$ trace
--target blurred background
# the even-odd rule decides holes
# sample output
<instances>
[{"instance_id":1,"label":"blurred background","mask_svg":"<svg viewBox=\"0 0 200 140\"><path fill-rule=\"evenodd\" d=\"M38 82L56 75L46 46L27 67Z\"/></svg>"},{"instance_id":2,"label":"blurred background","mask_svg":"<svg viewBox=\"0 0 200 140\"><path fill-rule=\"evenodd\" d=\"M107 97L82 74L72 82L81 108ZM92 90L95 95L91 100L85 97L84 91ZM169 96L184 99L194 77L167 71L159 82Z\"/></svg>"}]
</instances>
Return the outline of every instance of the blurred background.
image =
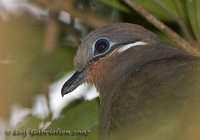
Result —
<instances>
[{"instance_id":1,"label":"blurred background","mask_svg":"<svg viewBox=\"0 0 200 140\"><path fill-rule=\"evenodd\" d=\"M28 0L0 0L0 140L5 140L22 139L22 136L5 136L5 130L10 129L36 128L40 129L45 128L53 130L59 128L72 131L77 130L82 130L87 131L88 136L59 136L59 139L90 139L95 140L98 136L99 99L95 88L85 85L81 86L73 92L63 98L61 96L60 90L63 84L70 76L73 72L73 58L82 38L95 28L112 23L119 22L126 22L139 24L154 32L171 45L177 47L171 39L154 27L122 0ZM199 46L200 40L200 1L196 0L137 0L133 0L139 5L163 22L181 36L191 45ZM26 136L26 138L37 139L58 139L58 136L54 136L36 137Z\"/></svg>"}]
</instances>

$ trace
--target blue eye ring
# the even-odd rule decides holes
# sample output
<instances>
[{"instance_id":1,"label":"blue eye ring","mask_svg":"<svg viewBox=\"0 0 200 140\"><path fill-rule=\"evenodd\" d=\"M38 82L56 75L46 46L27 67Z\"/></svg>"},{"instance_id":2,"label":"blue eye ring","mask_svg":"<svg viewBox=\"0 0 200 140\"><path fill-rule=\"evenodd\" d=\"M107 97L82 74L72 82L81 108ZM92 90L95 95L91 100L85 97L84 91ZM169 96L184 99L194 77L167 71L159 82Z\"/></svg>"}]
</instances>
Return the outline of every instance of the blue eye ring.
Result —
<instances>
[{"instance_id":1,"label":"blue eye ring","mask_svg":"<svg viewBox=\"0 0 200 140\"><path fill-rule=\"evenodd\" d=\"M97 54L101 54L105 52L109 49L110 45L109 41L106 39L99 39L95 44L94 48L95 46L95 51Z\"/></svg>"}]
</instances>

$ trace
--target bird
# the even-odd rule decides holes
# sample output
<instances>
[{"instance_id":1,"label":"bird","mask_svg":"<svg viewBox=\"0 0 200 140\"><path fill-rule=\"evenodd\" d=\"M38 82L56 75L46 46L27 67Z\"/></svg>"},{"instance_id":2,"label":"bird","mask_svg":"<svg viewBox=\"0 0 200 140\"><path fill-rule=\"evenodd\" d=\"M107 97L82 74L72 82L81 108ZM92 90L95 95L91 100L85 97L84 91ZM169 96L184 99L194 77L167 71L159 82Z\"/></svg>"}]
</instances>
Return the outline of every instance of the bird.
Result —
<instances>
[{"instance_id":1,"label":"bird","mask_svg":"<svg viewBox=\"0 0 200 140\"><path fill-rule=\"evenodd\" d=\"M200 124L200 121L193 121L195 115L200 116L199 106L200 92L200 79L199 75L200 69L200 64L199 57L190 54L180 49L173 47L160 39L157 35L141 26L136 24L128 23L115 23L94 29L83 39L74 59L74 65L76 72L64 84L61 90L62 97L77 88L81 84L86 83L94 85L99 92L100 104L100 118L99 127L100 139L104 140L129 139L146 139L150 140L163 139L167 140L178 139L184 140L183 133L189 137L193 137L189 128L193 129L194 124ZM198 139L200 136L197 131Z\"/></svg>"}]
</instances>

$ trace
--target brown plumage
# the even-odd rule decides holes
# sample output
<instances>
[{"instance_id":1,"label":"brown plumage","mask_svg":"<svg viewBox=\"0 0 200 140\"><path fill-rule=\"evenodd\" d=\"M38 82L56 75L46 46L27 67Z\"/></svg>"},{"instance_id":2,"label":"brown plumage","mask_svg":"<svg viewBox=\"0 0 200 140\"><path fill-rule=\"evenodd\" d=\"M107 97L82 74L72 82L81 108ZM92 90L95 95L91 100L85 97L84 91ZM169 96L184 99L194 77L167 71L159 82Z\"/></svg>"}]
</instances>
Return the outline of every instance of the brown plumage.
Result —
<instances>
[{"instance_id":1,"label":"brown plumage","mask_svg":"<svg viewBox=\"0 0 200 140\"><path fill-rule=\"evenodd\" d=\"M191 119L191 109L196 101L198 101L200 92L199 88L200 80L199 74L200 70L200 65L199 58L186 53L180 50L171 47L163 42L154 34L138 25L120 23L100 28L89 34L84 40L77 53L75 60L75 66L77 71L65 84L62 89L62 95L66 94L73 90L79 85L84 82L93 83L100 93L100 111L100 134L102 139L121 139L125 137L130 140L140 138L156 139L158 134L162 136L161 129L164 134L170 135L170 139L181 139L183 135L178 135L177 130L182 130L181 126L186 128L188 124L184 124L183 113L187 119L187 117ZM174 124L177 129L171 128L165 128L167 124L174 122L178 124ZM96 49L100 49L100 53L96 53ZM101 53L102 45L104 50ZM98 46L99 39L101 44ZM107 50L104 47L106 47L109 46Z\"/></svg>"}]
</instances>

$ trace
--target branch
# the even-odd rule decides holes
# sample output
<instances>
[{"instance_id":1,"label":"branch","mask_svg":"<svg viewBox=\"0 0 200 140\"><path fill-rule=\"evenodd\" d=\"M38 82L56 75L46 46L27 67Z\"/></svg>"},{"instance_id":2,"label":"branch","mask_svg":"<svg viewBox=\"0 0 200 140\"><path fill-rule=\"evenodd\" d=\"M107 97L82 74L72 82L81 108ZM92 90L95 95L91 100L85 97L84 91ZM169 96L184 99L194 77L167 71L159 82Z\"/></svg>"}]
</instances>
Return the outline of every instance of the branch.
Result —
<instances>
[{"instance_id":1,"label":"branch","mask_svg":"<svg viewBox=\"0 0 200 140\"><path fill-rule=\"evenodd\" d=\"M129 0L125 0L125 3L130 6L130 7L141 15L149 22L157 28L166 34L181 48L187 52L193 55L198 56L200 55L200 53L198 49L194 48L191 47L190 44L181 37L178 34L168 27L166 25L156 18L151 14L143 8L137 4L133 1Z\"/></svg>"},{"instance_id":2,"label":"branch","mask_svg":"<svg viewBox=\"0 0 200 140\"><path fill-rule=\"evenodd\" d=\"M85 23L90 26L95 28L98 27L109 24L112 22L110 21L109 21L96 15L95 13L90 10L86 11L78 11L75 7L75 0L65 0L58 2L54 4L51 8L51 10L56 12L57 11L64 10L68 12L73 17L79 18Z\"/></svg>"}]
</instances>

